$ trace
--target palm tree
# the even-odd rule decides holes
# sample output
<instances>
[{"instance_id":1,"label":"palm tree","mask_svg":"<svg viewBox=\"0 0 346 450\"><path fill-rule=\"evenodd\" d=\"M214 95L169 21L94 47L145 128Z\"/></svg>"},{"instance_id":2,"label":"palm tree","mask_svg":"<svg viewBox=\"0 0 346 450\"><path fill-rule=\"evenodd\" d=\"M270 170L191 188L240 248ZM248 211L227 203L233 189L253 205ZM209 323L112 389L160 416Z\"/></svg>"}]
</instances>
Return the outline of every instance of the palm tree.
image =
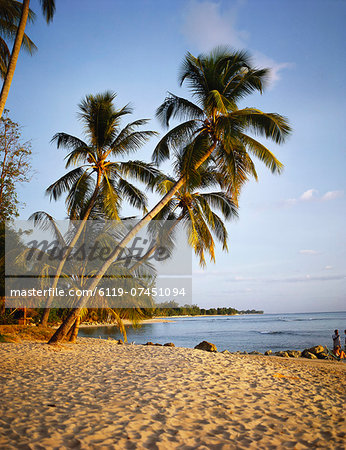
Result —
<instances>
[{"instance_id":1,"label":"palm tree","mask_svg":"<svg viewBox=\"0 0 346 450\"><path fill-rule=\"evenodd\" d=\"M20 2L13 0L0 0L0 75L3 80L6 75L9 61L10 61L11 54L7 44L7 39L14 40L17 32L17 27L21 17L22 4ZM25 33L24 35L22 44L22 48L32 54L36 49L35 45ZM28 20L32 22L35 17L34 12L29 9Z\"/></svg>"},{"instance_id":2,"label":"palm tree","mask_svg":"<svg viewBox=\"0 0 346 450\"><path fill-rule=\"evenodd\" d=\"M40 289L49 289L49 273L54 273L57 267L56 260L49 251L43 251L38 249L26 248L22 246L20 250L20 254L17 258L17 263L25 267L35 275L40 274ZM102 305L101 312L111 315L117 323L120 331L126 341L126 330L122 319L129 319L135 326L146 316L134 298L127 296L125 303L134 305L131 307L114 309L107 301L107 297L96 295L97 305ZM143 261L141 265L125 271L121 261L116 261L107 276L109 278L105 282L104 289L112 289L114 280L126 279L126 284L129 289L139 289L141 285L138 280L155 274L150 264ZM86 257L82 262L72 258L67 269L62 275L62 285L68 293L71 288L75 290L82 289L88 277L92 275L94 270L93 262ZM36 227L46 230L57 244L57 248L66 248L76 232L69 230L63 234L52 216L43 211L38 211L30 217ZM77 245L97 240L104 243L110 240L115 244L112 234L112 229L105 221L89 222L89 226L83 230L83 235ZM83 308L69 332L67 338L71 343L76 341L81 318L87 315L89 308ZM64 297L64 307L73 308L74 296ZM100 213L92 211L90 217L100 219ZM147 307L152 306L151 299L146 298ZM76 227L76 222L70 221L70 229ZM30 269L27 265L29 253L33 253L29 263Z\"/></svg>"},{"instance_id":3,"label":"palm tree","mask_svg":"<svg viewBox=\"0 0 346 450\"><path fill-rule=\"evenodd\" d=\"M21 14L18 26L16 31L16 35L10 59L9 60L7 72L5 77L0 96L0 119L3 113L9 92L13 78L19 54L23 41L26 42L25 31L27 20L30 19L30 0L23 0L21 10ZM55 0L40 0L43 14L48 24L53 19L55 8ZM10 2L14 4L18 2Z\"/></svg>"},{"instance_id":4,"label":"palm tree","mask_svg":"<svg viewBox=\"0 0 346 450\"><path fill-rule=\"evenodd\" d=\"M73 165L78 165L47 188L47 193L55 200L59 199L63 193L67 193L66 205L69 219L80 221L74 235L58 267L52 288L56 287L64 264L78 240L87 220L93 210L101 209L102 215L112 219L119 220L119 211L121 200L126 200L133 206L146 211L147 200L145 195L135 186L126 179L131 178L149 184L154 182L160 172L151 165L138 160L122 161L111 161L112 157L121 158L139 149L148 139L157 134L152 131L138 131L137 128L149 122L145 119L133 121L120 130L120 122L122 117L131 113L132 109L127 105L120 109L115 109L113 104L116 94L108 91L102 94L86 96L79 106L79 117L83 123L88 142L66 133L57 133L51 140L57 143L58 148L63 147L70 151L66 158L66 169ZM47 326L51 296L47 301L47 307L42 318L42 325Z\"/></svg>"},{"instance_id":5,"label":"palm tree","mask_svg":"<svg viewBox=\"0 0 346 450\"><path fill-rule=\"evenodd\" d=\"M247 133L251 132L272 140L278 144L283 143L290 132L290 128L285 117L275 113L266 113L254 107L239 109L237 103L246 96L256 91L262 93L269 70L252 68L250 59L245 51L233 52L223 48L217 48L209 54L196 57L188 53L183 62L180 75L180 84L186 83L197 103L171 94L170 93L158 110L157 115L167 127L172 119L186 120L171 130L161 139L154 152L153 157L154 162L159 163L170 157L172 152L181 154L183 169L182 175L179 179L156 205L126 236L120 244L120 247L125 247L139 231L157 215L188 180L195 177L197 169L206 162L212 161L228 182L229 190L235 189L234 196L237 200L237 184L243 177L244 181L251 166L255 172L250 155L254 155L275 173L280 173L283 167L270 150ZM120 250L116 248L108 260L104 263L95 279L90 285L91 289L95 288L114 258L118 256ZM50 340L51 344L59 341L70 327L74 320L72 313ZM80 298L80 306L85 299Z\"/></svg>"}]
</instances>

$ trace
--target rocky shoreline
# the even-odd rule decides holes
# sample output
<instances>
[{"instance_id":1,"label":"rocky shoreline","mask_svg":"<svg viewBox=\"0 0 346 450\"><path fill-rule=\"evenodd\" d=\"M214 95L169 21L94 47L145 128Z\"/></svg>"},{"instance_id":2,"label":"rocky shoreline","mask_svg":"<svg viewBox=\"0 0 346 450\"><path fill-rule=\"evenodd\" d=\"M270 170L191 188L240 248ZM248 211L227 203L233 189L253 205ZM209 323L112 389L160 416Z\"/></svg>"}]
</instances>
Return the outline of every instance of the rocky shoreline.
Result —
<instances>
[{"instance_id":1,"label":"rocky shoreline","mask_svg":"<svg viewBox=\"0 0 346 450\"><path fill-rule=\"evenodd\" d=\"M240 352L242 351L231 352L227 349L220 352L218 352L216 345L206 341L201 342L193 348L209 352L216 353L228 354L233 355L253 355L276 356L286 358L304 358L309 359L330 360L334 360L338 358L331 356L327 349L321 345L319 345L305 349L302 351L294 350L290 350L273 352L269 350L263 353L257 351L245 352L247 351ZM164 344L156 343L149 341L144 346L152 346L175 347L175 343L169 342ZM123 339L115 340L111 338L107 338L120 345L124 344Z\"/></svg>"}]
</instances>

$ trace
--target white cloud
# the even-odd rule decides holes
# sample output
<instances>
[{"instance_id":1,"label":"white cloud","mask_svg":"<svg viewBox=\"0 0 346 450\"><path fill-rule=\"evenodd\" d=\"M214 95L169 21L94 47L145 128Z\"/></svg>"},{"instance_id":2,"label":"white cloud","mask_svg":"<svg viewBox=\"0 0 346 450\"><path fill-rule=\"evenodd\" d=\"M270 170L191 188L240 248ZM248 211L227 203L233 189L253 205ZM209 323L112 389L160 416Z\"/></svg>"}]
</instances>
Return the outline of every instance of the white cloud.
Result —
<instances>
[{"instance_id":1,"label":"white cloud","mask_svg":"<svg viewBox=\"0 0 346 450\"><path fill-rule=\"evenodd\" d=\"M184 21L182 31L186 38L201 51L207 51L221 44L228 45L235 47L245 47L246 32L236 29L235 25L236 17L236 13L235 9L228 11L228 15L222 15L220 9L220 5L209 1L205 1L191 0L187 5L184 16Z\"/></svg>"},{"instance_id":2,"label":"white cloud","mask_svg":"<svg viewBox=\"0 0 346 450\"><path fill-rule=\"evenodd\" d=\"M238 49L248 48L247 41L250 34L245 30L239 30L236 24L238 12L243 2L239 0L227 9L221 9L220 3L215 3L211 1L190 0L185 8L183 20L182 31L188 42L196 47L199 51L206 52L219 45L226 45ZM280 74L282 70L293 66L293 64L288 62L278 62L253 48L251 52L254 58L254 63L259 67L267 67L271 68L270 81L271 86L280 79Z\"/></svg>"},{"instance_id":3,"label":"white cloud","mask_svg":"<svg viewBox=\"0 0 346 450\"><path fill-rule=\"evenodd\" d=\"M334 191L329 191L325 194L322 196L321 200L323 201L327 201L336 199L341 197L344 195L344 191L338 190Z\"/></svg>"},{"instance_id":4,"label":"white cloud","mask_svg":"<svg viewBox=\"0 0 346 450\"><path fill-rule=\"evenodd\" d=\"M315 200L316 198L316 194L318 194L318 191L315 189L310 189L306 191L300 196L299 200L304 201L308 201Z\"/></svg>"},{"instance_id":5,"label":"white cloud","mask_svg":"<svg viewBox=\"0 0 346 450\"><path fill-rule=\"evenodd\" d=\"M252 53L254 57L255 62L258 67L266 67L270 68L270 79L271 85L274 85L277 81L281 79L281 70L294 67L293 63L286 62L280 63L258 51L253 51Z\"/></svg>"},{"instance_id":6,"label":"white cloud","mask_svg":"<svg viewBox=\"0 0 346 450\"><path fill-rule=\"evenodd\" d=\"M288 199L283 203L289 206L294 205L301 202L331 201L343 197L344 191L340 190L330 191L326 192L324 195L320 196L317 189L312 188L305 191L302 195L297 198L292 198Z\"/></svg>"},{"instance_id":7,"label":"white cloud","mask_svg":"<svg viewBox=\"0 0 346 450\"><path fill-rule=\"evenodd\" d=\"M327 265L327 267L326 265L324 269L326 270L330 270L333 269L333 266Z\"/></svg>"}]
</instances>

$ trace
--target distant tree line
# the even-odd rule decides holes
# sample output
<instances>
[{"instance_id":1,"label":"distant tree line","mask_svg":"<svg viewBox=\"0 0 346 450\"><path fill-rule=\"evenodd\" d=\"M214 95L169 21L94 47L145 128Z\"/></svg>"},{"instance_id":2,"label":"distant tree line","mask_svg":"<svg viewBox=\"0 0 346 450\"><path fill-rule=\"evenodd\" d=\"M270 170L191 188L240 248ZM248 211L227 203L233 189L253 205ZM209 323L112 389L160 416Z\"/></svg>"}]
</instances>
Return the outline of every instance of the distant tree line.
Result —
<instances>
[{"instance_id":1,"label":"distant tree line","mask_svg":"<svg viewBox=\"0 0 346 450\"><path fill-rule=\"evenodd\" d=\"M183 306L179 306L179 304L174 301L172 301L157 304L157 308L145 311L148 316L164 317L185 315L189 316L210 315L225 315L248 314L263 314L263 311L253 310L238 310L234 308L230 307L221 307L205 309L206 308L201 308L197 305L192 305L186 304Z\"/></svg>"}]
</instances>

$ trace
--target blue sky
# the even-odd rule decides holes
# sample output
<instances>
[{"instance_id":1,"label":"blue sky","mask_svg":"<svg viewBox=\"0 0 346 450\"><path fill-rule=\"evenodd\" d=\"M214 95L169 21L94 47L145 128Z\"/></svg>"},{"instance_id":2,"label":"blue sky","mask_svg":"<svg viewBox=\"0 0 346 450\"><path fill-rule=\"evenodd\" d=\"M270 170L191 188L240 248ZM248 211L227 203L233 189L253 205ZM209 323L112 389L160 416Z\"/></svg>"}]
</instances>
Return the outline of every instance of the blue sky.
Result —
<instances>
[{"instance_id":1,"label":"blue sky","mask_svg":"<svg viewBox=\"0 0 346 450\"><path fill-rule=\"evenodd\" d=\"M346 33L344 25L346 17L346 3L340 0L308 1L241 0L237 1L120 1L58 0L54 22L48 27L41 16L37 0L32 0L32 7L38 15L36 23L28 28L28 33L39 49L33 57L21 54L7 105L11 118L23 125L23 139L31 139L34 154L33 165L36 173L31 183L19 189L20 199L27 204L21 211L21 218L25 219L35 210L45 210L60 219L65 217L64 202L51 203L44 194L45 188L64 173L64 150L58 150L48 142L56 132L63 131L80 136L82 131L76 117L77 105L85 95L110 89L118 93L117 106L131 102L135 109L134 118L152 118L150 128L163 132L154 116L155 110L163 100L168 90L182 96L189 94L177 84L178 69L186 50L196 55L221 44L250 51L257 65L272 68L271 82L263 96L255 95L247 98L242 106L255 106L269 112L277 112L288 117L294 132L286 144L280 147L269 145L286 167L282 176L273 176L258 163L259 182L250 182L243 191L240 201L240 219L228 226L230 238L229 253L218 251L216 264L210 263L206 269L199 268L196 261L193 270L194 296L193 301L201 306L233 306L240 309L255 308L271 312L284 312L344 310L346 303L346 184L344 175L346 163L345 109ZM149 161L155 141L151 141L137 156Z\"/></svg>"}]
</instances>

